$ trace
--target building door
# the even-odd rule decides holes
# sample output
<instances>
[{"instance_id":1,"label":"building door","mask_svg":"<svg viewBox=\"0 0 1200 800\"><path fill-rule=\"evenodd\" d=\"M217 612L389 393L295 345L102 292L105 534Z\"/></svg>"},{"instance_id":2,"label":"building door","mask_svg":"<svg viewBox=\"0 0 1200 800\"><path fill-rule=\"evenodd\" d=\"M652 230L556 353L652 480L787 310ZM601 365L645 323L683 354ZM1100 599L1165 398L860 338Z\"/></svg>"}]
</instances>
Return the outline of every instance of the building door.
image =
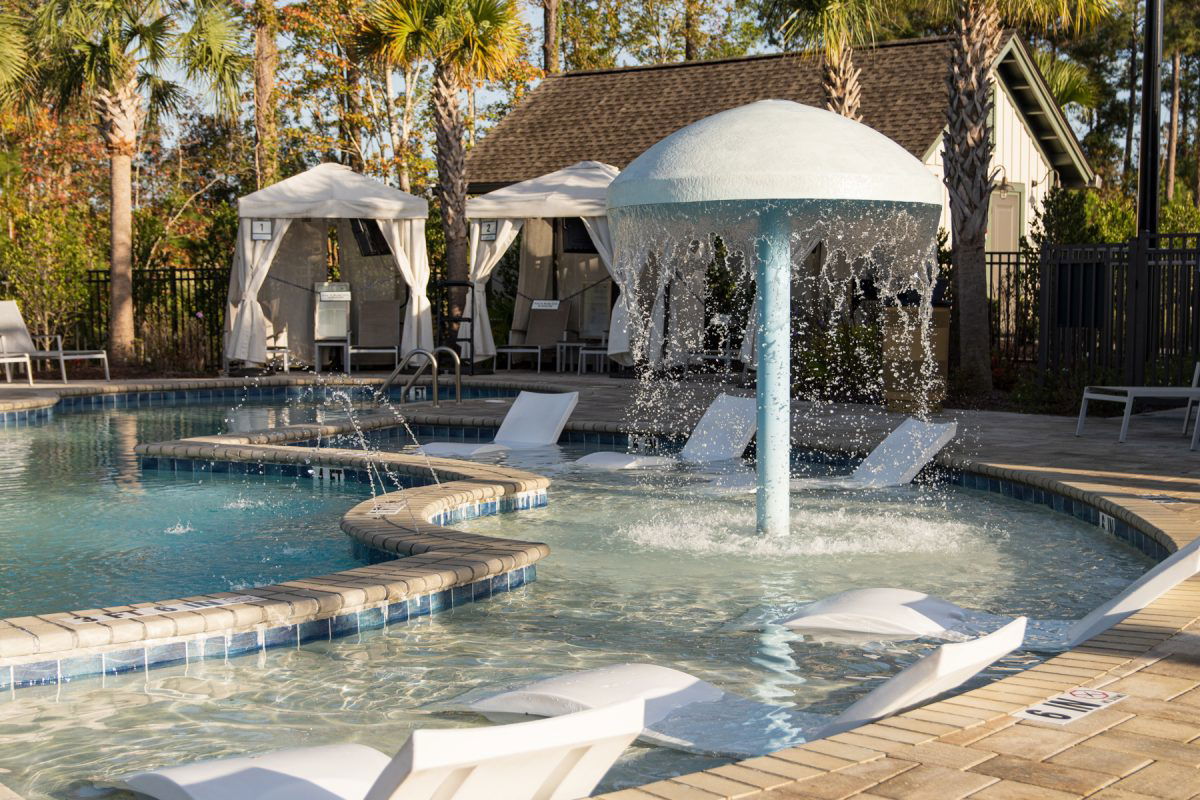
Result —
<instances>
[{"instance_id":1,"label":"building door","mask_svg":"<svg viewBox=\"0 0 1200 800\"><path fill-rule=\"evenodd\" d=\"M985 244L985 250L989 252L1014 252L1019 250L1021 231L1022 192L1009 189L1005 191L997 189L992 192L989 213L989 221Z\"/></svg>"}]
</instances>

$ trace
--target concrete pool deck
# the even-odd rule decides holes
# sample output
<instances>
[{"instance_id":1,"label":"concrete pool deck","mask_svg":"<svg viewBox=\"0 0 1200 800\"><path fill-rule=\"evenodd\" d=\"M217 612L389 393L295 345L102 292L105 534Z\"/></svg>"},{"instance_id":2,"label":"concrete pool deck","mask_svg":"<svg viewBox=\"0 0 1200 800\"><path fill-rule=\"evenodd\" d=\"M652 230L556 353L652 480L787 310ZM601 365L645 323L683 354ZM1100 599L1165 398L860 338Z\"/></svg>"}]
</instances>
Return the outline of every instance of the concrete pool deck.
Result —
<instances>
[{"instance_id":1,"label":"concrete pool deck","mask_svg":"<svg viewBox=\"0 0 1200 800\"><path fill-rule=\"evenodd\" d=\"M898 800L953 800L967 797L995 800L1094 798L1105 800L1200 797L1200 579L1194 577L1084 646L987 685L802 747L606 795L607 800L706 800L751 797L833 800L850 797ZM942 416L959 421L960 436L940 460L944 466L1047 489L1081 500L1131 525L1172 551L1200 534L1200 454L1189 452L1177 412L1136 416L1127 444L1117 444L1118 419L1091 419L1083 437L1075 438L1073 418L952 410ZM599 432L624 430L633 383L605 377L503 372L494 377L467 379L478 384L580 390L581 398L570 427ZM864 451L902 418L864 407L810 407L798 404L793 415L797 443L823 449ZM1062 726L1016 719L1011 713L1079 685L1129 694L1119 703ZM409 420L432 425L496 426L507 406L466 400L463 404L406 406ZM47 384L29 387L0 385L0 409L12 400L27 408L55 402L62 386ZM216 381L142 381L106 385L104 391L143 391L214 386ZM661 428L685 434L694 420L679 417ZM73 392L95 392L92 384L83 381L66 387ZM847 414L853 415L853 426L837 424Z\"/></svg>"}]
</instances>

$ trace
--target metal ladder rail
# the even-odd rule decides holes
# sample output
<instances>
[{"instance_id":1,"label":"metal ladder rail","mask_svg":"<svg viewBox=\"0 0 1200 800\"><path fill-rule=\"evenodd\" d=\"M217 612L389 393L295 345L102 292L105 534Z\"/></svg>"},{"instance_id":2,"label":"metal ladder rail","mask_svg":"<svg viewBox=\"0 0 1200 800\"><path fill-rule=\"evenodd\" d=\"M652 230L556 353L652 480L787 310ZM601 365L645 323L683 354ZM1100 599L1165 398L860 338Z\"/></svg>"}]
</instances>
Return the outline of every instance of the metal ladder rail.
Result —
<instances>
[{"instance_id":1,"label":"metal ladder rail","mask_svg":"<svg viewBox=\"0 0 1200 800\"><path fill-rule=\"evenodd\" d=\"M455 388L455 402L461 405L462 399L462 364L460 354L454 349L447 346L440 346L435 348L433 352L435 355L443 352L447 353L453 358L454 366Z\"/></svg>"},{"instance_id":2,"label":"metal ladder rail","mask_svg":"<svg viewBox=\"0 0 1200 800\"><path fill-rule=\"evenodd\" d=\"M431 367L432 387L433 395L432 402L435 407L439 406L438 387L439 370L436 355L432 352L422 349L414 349L405 355L401 362L385 380L378 391L385 395L397 378L415 356L420 355L426 359L403 386L399 403L404 403L417 379L423 374L427 366Z\"/></svg>"}]
</instances>

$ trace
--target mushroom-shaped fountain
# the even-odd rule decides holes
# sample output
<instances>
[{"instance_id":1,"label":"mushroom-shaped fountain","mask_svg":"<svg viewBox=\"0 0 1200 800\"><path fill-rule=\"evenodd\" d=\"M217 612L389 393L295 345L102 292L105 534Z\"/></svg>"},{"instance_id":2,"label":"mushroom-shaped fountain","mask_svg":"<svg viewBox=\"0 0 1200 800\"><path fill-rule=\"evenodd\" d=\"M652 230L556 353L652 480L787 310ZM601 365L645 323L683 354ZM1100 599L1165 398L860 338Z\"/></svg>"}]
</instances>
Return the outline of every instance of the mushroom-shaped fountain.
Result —
<instances>
[{"instance_id":1,"label":"mushroom-shaped fountain","mask_svg":"<svg viewBox=\"0 0 1200 800\"><path fill-rule=\"evenodd\" d=\"M648 260L661 259L674 243L683 245L673 252L685 252L701 239L719 237L727 244L746 241L741 257L756 273L757 446L757 529L764 534L786 533L789 529L791 292L793 265L804 261L822 242L827 262L832 255L847 263L871 263L877 281L903 284L906 289L929 284L943 191L934 173L895 142L867 126L823 110L788 101L765 100L709 116L671 134L637 157L609 186L608 203L616 254L615 269L626 274L626 285L635 285ZM627 311L636 319L635 299L621 295Z\"/></svg>"}]
</instances>

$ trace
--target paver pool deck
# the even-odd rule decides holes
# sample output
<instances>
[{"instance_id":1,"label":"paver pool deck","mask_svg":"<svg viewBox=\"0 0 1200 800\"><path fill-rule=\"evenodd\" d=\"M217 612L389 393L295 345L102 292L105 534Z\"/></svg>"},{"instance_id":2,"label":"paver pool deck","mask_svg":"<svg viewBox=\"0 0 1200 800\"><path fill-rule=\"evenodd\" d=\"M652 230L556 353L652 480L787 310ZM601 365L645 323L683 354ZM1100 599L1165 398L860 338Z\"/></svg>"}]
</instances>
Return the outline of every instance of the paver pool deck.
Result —
<instances>
[{"instance_id":1,"label":"paver pool deck","mask_svg":"<svg viewBox=\"0 0 1200 800\"><path fill-rule=\"evenodd\" d=\"M1093 798L1100 800L1185 799L1200 797L1200 578L1192 578L1085 645L992 683L829 738L769 755L605 795L606 800L716 800L723 798L950 800L967 797L994 800ZM1188 440L1180 435L1181 412L1139 415L1134 419L1128 443L1116 443L1119 419L1091 419L1082 438L1075 438L1073 418L949 410L940 416L959 421L959 436L939 460L945 465L1049 489L1082 500L1134 526L1172 550L1200 535L1200 454L1188 451ZM629 380L514 371L465 380L479 384L580 390L581 397L570 426L584 431L624 431L630 427L625 410L635 389ZM821 449L865 452L902 418L870 407L813 407L797 403L793 415L796 443ZM1018 720L1011 713L1076 686L1103 688L1129 695L1126 700L1065 725ZM507 409L502 404L467 401L405 406L409 420L427 424L496 425ZM54 401L65 388L56 384L27 387L0 385L0 408L34 407ZM139 381L106 384L71 383L66 392L128 391L215 385L216 381ZM662 428L685 434L695 420L682 416Z\"/></svg>"}]
</instances>

